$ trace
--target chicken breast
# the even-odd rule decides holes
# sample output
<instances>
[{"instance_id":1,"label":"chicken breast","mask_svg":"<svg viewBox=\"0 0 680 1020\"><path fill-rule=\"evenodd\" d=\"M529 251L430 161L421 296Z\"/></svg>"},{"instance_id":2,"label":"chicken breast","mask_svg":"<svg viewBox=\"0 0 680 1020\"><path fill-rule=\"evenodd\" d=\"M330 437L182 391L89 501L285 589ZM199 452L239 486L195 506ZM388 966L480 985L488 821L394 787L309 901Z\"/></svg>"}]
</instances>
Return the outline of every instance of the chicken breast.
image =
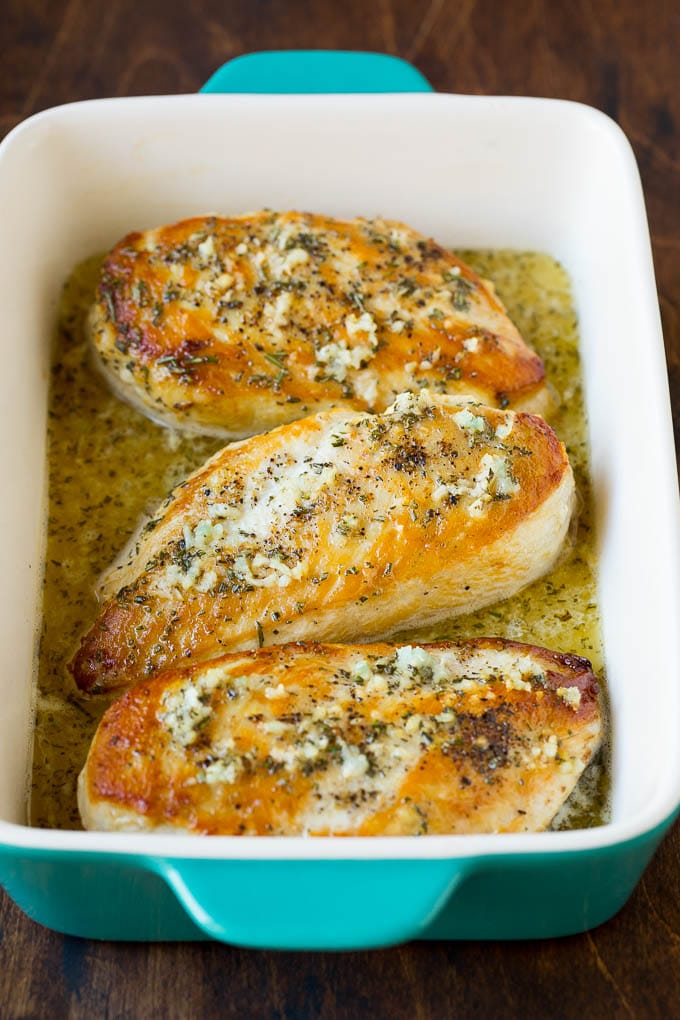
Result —
<instances>
[{"instance_id":1,"label":"chicken breast","mask_svg":"<svg viewBox=\"0 0 680 1020\"><path fill-rule=\"evenodd\" d=\"M118 394L157 421L229 438L245 437L330 407L382 410L402 391L425 386L444 392L467 392L484 403L544 413L549 402L541 359L525 344L492 289L447 250L400 223L360 219L342 221L316 215L265 211L231 218L201 217L125 237L106 258L88 325L98 360Z\"/></svg>"},{"instance_id":2,"label":"chicken breast","mask_svg":"<svg viewBox=\"0 0 680 1020\"><path fill-rule=\"evenodd\" d=\"M224 448L175 490L104 580L102 609L70 665L78 685L86 691L100 691L126 686L187 659L206 660L228 651L293 640L355 641L390 635L407 626L428 624L509 596L553 566L565 536L573 506L574 480L564 447L543 419L523 413L505 412L424 391L404 394L382 415L325 412Z\"/></svg>"},{"instance_id":3,"label":"chicken breast","mask_svg":"<svg viewBox=\"0 0 680 1020\"><path fill-rule=\"evenodd\" d=\"M547 827L599 746L602 725L597 682L586 660L500 639L481 639L465 643L396 647L384 644L359 646L289 645L224 656L210 663L169 671L134 688L107 710L79 779L79 806L85 828L113 830L186 830L191 833L243 835L404 835L535 831Z\"/></svg>"}]
</instances>

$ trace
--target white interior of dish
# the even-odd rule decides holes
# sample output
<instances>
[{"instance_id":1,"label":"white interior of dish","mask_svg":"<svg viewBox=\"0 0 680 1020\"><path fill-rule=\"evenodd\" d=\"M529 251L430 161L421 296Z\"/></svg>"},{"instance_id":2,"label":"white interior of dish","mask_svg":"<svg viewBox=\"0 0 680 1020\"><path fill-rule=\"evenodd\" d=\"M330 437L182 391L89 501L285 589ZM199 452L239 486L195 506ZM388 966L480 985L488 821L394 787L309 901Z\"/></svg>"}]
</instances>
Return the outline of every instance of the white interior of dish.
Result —
<instances>
[{"instance_id":1,"label":"white interior of dish","mask_svg":"<svg viewBox=\"0 0 680 1020\"><path fill-rule=\"evenodd\" d=\"M344 97L194 96L101 101L58 108L33 118L15 131L0 151L0 305L3 321L0 440L6 483L0 507L2 592L0 632L0 840L17 845L111 848L106 834L40 832L24 827L45 505L45 433L49 346L60 286L77 260L110 246L126 232L205 212L231 213L266 207L397 218L451 246L541 249L560 259L572 277L579 315L600 539L600 594L613 725L613 822L603 829L529 836L436 837L412 841L286 841L286 856L460 855L603 845L646 831L666 818L680 798L680 619L677 484L665 368L645 214L635 162L625 138L611 121L587 107L546 100L416 95ZM281 840L191 840L191 856L281 856ZM115 836L117 850L188 854L187 842L178 837Z\"/></svg>"}]
</instances>

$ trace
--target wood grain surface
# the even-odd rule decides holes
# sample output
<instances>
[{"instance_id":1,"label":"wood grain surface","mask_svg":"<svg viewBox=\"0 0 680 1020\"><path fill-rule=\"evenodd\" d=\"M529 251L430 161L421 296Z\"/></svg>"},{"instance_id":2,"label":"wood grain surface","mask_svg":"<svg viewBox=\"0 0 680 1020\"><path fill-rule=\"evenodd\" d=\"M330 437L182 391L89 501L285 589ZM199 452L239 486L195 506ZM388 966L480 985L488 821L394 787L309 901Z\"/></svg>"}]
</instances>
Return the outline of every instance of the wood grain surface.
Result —
<instances>
[{"instance_id":1,"label":"wood grain surface","mask_svg":"<svg viewBox=\"0 0 680 1020\"><path fill-rule=\"evenodd\" d=\"M0 134L41 108L91 97L196 91L220 63L243 52L271 48L355 48L391 52L414 62L438 90L467 93L535 95L566 98L592 104L616 118L631 139L640 165L650 219L667 350L677 441L680 419L680 5L676 0L498 0L342 0L185 0L181 4L168 0L3 0L0 7ZM245 951L214 944L109 944L62 937L32 923L0 893L0 1018L164 1018L212 1017L351 1020L355 1018L671 1017L680 1015L680 830L677 826L661 847L627 906L610 923L582 936L543 942L507 943L421 943L378 952L300 955Z\"/></svg>"}]
</instances>

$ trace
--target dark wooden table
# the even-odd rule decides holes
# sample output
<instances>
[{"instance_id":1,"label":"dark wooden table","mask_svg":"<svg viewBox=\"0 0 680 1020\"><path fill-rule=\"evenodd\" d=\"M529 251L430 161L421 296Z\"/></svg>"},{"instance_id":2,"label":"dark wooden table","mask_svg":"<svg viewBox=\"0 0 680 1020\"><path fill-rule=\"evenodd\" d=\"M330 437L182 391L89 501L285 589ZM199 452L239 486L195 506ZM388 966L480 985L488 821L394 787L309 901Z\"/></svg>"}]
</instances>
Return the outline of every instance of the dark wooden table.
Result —
<instances>
[{"instance_id":1,"label":"dark wooden table","mask_svg":"<svg viewBox=\"0 0 680 1020\"><path fill-rule=\"evenodd\" d=\"M107 0L5 0L0 6L0 133L4 133L28 115L52 105L92 97L195 91L224 60L244 52L272 48L334 48L383 50L412 60L440 91L561 97L593 104L617 119L632 141L641 169L651 225L676 424L680 411L680 5L676 0L504 0L373 0L371 4L356 0L241 0ZM582 936L537 943L430 943L359 954L282 954L246 951L213 944L102 944L60 936L33 924L0 892L0 1017L300 1018L589 1017L680 1017L680 828L676 827L662 846L625 909L608 924Z\"/></svg>"}]
</instances>

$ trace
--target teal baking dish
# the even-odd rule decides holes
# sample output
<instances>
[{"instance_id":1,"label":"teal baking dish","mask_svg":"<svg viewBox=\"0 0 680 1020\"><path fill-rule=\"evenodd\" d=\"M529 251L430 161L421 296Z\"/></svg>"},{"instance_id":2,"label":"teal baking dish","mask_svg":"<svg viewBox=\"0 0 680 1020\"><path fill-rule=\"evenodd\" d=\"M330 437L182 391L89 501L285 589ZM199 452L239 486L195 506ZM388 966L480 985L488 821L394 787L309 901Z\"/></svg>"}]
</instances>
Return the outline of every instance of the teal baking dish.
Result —
<instances>
[{"instance_id":1,"label":"teal baking dish","mask_svg":"<svg viewBox=\"0 0 680 1020\"><path fill-rule=\"evenodd\" d=\"M2 570L0 768L0 881L19 906L37 921L61 932L99 939L159 940L214 938L238 945L286 949L359 949L419 938L540 938L583 931L608 919L625 903L680 804L680 634L678 491L665 365L643 198L631 148L615 124L588 106L549 100L437 95L410 65L377 54L279 53L244 56L220 69L201 95L93 101L49 110L18 126L0 147L0 213L5 226L0 295L7 343L20 336L0 378L1 448L11 486L0 506ZM598 828L524 835L349 839L186 837L37 830L25 825L46 493L44 472L49 339L60 285L76 260L109 246L127 231L214 209L235 211L264 206L316 208L337 215L386 213L458 247L509 247L547 251L562 261L571 275L579 314L599 535L599 584L611 709L613 790L611 822Z\"/></svg>"}]
</instances>

